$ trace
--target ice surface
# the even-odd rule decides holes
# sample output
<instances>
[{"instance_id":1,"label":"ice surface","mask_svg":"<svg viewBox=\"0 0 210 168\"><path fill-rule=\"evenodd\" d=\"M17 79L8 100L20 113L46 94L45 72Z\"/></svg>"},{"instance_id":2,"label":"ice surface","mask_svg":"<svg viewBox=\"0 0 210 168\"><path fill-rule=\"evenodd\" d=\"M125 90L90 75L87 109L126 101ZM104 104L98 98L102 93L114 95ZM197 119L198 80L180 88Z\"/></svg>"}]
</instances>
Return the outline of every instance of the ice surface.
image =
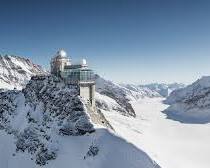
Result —
<instances>
[{"instance_id":1,"label":"ice surface","mask_svg":"<svg viewBox=\"0 0 210 168\"><path fill-rule=\"evenodd\" d=\"M137 115L136 118L129 117L123 116L118 113L103 111L104 114L108 121L111 123L115 130L119 135L135 145L139 148L142 149L163 168L210 168L210 144L209 146L210 138L210 124L183 124L179 122L172 120L167 119L165 114L161 112L169 106L162 103L163 98L145 98L132 103L133 106Z\"/></svg>"}]
</instances>

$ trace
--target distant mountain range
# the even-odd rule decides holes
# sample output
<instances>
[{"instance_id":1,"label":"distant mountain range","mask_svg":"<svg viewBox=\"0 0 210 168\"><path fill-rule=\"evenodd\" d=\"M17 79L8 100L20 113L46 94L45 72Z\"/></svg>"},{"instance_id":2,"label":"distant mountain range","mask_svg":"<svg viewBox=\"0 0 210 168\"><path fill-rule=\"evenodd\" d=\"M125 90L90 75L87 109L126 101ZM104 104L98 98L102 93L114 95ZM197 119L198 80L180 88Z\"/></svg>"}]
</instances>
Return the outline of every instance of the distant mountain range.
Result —
<instances>
[{"instance_id":1,"label":"distant mountain range","mask_svg":"<svg viewBox=\"0 0 210 168\"><path fill-rule=\"evenodd\" d=\"M181 83L163 84L165 83L158 84L160 83L155 83L151 84L144 85L142 86L147 87L154 91L158 92L161 96L165 97L169 96L172 91L185 87L185 85Z\"/></svg>"},{"instance_id":2,"label":"distant mountain range","mask_svg":"<svg viewBox=\"0 0 210 168\"><path fill-rule=\"evenodd\" d=\"M154 83L150 84L142 85L126 84L123 84L121 85L129 89L134 91L141 92L143 89L144 93L147 89L148 91L149 92L154 91L152 92L157 92L160 96L165 97L169 96L172 91L179 89L184 87L185 85L181 83L174 83L170 84L158 83Z\"/></svg>"}]
</instances>

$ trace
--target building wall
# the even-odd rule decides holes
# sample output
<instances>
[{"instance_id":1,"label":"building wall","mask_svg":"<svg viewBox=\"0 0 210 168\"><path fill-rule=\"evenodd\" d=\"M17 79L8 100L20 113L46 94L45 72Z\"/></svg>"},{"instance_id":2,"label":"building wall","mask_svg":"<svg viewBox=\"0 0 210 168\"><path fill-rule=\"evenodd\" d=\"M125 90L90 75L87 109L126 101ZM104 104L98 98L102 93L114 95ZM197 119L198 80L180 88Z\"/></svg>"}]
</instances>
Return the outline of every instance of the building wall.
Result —
<instances>
[{"instance_id":1,"label":"building wall","mask_svg":"<svg viewBox=\"0 0 210 168\"><path fill-rule=\"evenodd\" d=\"M69 65L70 65L70 62L68 58L53 58L53 60L51 62L51 73L54 74L58 75L58 73L64 71L64 66Z\"/></svg>"}]
</instances>

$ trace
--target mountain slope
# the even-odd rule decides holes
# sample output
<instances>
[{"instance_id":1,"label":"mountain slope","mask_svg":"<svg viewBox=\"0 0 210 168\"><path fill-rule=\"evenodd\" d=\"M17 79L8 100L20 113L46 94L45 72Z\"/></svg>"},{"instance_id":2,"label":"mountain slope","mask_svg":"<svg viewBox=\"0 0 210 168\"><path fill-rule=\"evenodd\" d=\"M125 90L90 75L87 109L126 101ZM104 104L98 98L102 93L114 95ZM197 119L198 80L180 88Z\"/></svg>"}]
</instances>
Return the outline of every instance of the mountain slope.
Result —
<instances>
[{"instance_id":1,"label":"mountain slope","mask_svg":"<svg viewBox=\"0 0 210 168\"><path fill-rule=\"evenodd\" d=\"M165 103L172 105L164 112L168 115L168 119L169 118L183 122L192 123L203 123L210 122L210 77L206 76L198 80L192 84L184 88L175 91L171 93L171 95L166 99Z\"/></svg>"},{"instance_id":2,"label":"mountain slope","mask_svg":"<svg viewBox=\"0 0 210 168\"><path fill-rule=\"evenodd\" d=\"M27 153L15 153L14 138L10 135L4 133L0 130L0 162L1 168L12 168L16 167L25 168L32 168L36 167L45 168L69 168L69 166L77 168L106 168L108 167L113 168L117 167L122 168L160 168L157 164L148 157L149 156L137 148L133 145L129 143L105 129L96 129L96 131L90 135L76 136L65 136L59 137L59 150L57 154L57 158L51 161L47 164L42 166L38 166L30 157ZM97 155L90 154L91 152L87 154L91 146L99 148Z\"/></svg>"},{"instance_id":3,"label":"mountain slope","mask_svg":"<svg viewBox=\"0 0 210 168\"><path fill-rule=\"evenodd\" d=\"M38 65L34 64L28 59L26 59L22 57L5 55L6 56L1 56L0 54L0 88L13 89L15 88L20 89L24 86L25 86L28 81L30 80L31 76L45 74L47 74L47 72Z\"/></svg>"},{"instance_id":4,"label":"mountain slope","mask_svg":"<svg viewBox=\"0 0 210 168\"><path fill-rule=\"evenodd\" d=\"M96 84L96 91L98 92L96 95L96 104L98 108L104 110L108 111L112 110L120 113L124 115L131 116L135 117L136 115L134 110L130 102L133 101L146 97L157 97L161 96L158 93L147 88L141 88L135 89L129 85L123 86L110 81L103 78L98 75L97 74L95 78Z\"/></svg>"},{"instance_id":5,"label":"mountain slope","mask_svg":"<svg viewBox=\"0 0 210 168\"><path fill-rule=\"evenodd\" d=\"M70 165L79 168L96 168L117 167L126 168L130 167L137 168L151 168L158 167L146 154L134 146L110 132L106 129L98 128L92 121L89 114L90 113L83 102L83 100L79 97L77 87L67 86L57 78L52 76L33 77L22 91L13 90L0 93L0 144L5 144L0 146L0 163L2 168L25 167L29 168L32 167L59 167L66 168Z\"/></svg>"}]
</instances>

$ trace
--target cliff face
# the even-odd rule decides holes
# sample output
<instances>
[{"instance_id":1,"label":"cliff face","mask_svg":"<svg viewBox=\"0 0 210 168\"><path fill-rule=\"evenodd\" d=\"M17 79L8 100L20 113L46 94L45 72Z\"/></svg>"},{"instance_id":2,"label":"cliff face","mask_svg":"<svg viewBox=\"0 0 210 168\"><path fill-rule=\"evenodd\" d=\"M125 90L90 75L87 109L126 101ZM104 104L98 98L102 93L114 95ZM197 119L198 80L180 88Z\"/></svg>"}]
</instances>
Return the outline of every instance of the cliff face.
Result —
<instances>
[{"instance_id":1,"label":"cliff face","mask_svg":"<svg viewBox=\"0 0 210 168\"><path fill-rule=\"evenodd\" d=\"M182 122L197 123L203 123L210 122L210 77L203 77L192 84L184 88L175 91L171 93L171 95L166 99L165 103L169 104L170 105L168 109L165 112L169 118L171 118Z\"/></svg>"}]
</instances>

